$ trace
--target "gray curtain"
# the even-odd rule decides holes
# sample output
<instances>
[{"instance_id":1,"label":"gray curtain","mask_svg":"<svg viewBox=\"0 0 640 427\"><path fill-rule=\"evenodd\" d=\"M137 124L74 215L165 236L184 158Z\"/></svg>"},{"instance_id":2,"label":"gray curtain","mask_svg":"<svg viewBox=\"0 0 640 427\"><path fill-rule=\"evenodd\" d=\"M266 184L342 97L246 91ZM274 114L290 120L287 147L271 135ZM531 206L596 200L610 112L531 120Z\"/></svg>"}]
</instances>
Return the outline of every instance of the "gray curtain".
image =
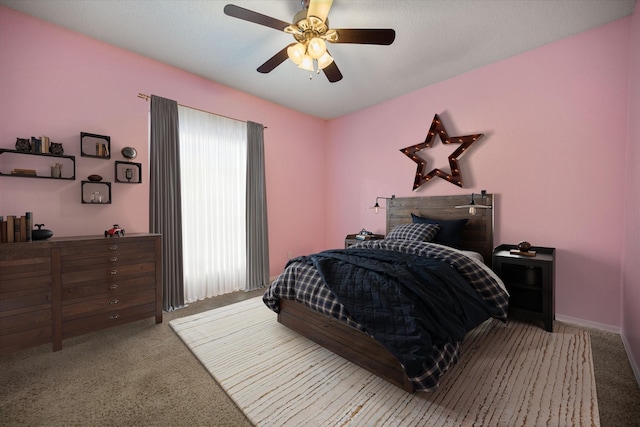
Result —
<instances>
[{"instance_id":1,"label":"gray curtain","mask_svg":"<svg viewBox=\"0 0 640 427\"><path fill-rule=\"evenodd\" d=\"M162 234L163 306L164 311L170 311L184 307L182 235L179 141L178 112L177 102L152 95L151 100L150 181L150 204L149 208L150 224L150 232Z\"/></svg>"},{"instance_id":2,"label":"gray curtain","mask_svg":"<svg viewBox=\"0 0 640 427\"><path fill-rule=\"evenodd\" d=\"M268 235L264 153L264 125L252 122L247 122L248 141L247 160L246 222L247 254L247 279L246 290L258 289L268 284L269 280L269 268Z\"/></svg>"}]
</instances>

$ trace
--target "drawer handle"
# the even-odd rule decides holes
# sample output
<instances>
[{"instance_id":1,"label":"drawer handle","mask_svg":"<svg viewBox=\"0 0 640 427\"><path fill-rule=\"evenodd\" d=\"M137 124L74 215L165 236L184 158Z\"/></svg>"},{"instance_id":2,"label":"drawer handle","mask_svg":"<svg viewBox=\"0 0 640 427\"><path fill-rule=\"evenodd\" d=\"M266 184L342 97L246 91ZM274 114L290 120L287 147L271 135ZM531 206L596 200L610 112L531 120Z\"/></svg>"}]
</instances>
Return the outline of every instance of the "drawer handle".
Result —
<instances>
[{"instance_id":1,"label":"drawer handle","mask_svg":"<svg viewBox=\"0 0 640 427\"><path fill-rule=\"evenodd\" d=\"M110 305L114 305L119 303L119 300L118 299L115 299L111 300L107 303Z\"/></svg>"},{"instance_id":2,"label":"drawer handle","mask_svg":"<svg viewBox=\"0 0 640 427\"><path fill-rule=\"evenodd\" d=\"M110 262L117 262L118 260L118 258L116 257L111 257L107 260Z\"/></svg>"},{"instance_id":3,"label":"drawer handle","mask_svg":"<svg viewBox=\"0 0 640 427\"><path fill-rule=\"evenodd\" d=\"M118 271L116 270L112 270L107 274L112 275L117 275L118 273Z\"/></svg>"},{"instance_id":4,"label":"drawer handle","mask_svg":"<svg viewBox=\"0 0 640 427\"><path fill-rule=\"evenodd\" d=\"M112 284L108 286L108 290L115 290L119 288L118 284Z\"/></svg>"},{"instance_id":5,"label":"drawer handle","mask_svg":"<svg viewBox=\"0 0 640 427\"><path fill-rule=\"evenodd\" d=\"M109 246L109 250L113 251L118 250L118 246L116 245L111 245L113 246Z\"/></svg>"},{"instance_id":6,"label":"drawer handle","mask_svg":"<svg viewBox=\"0 0 640 427\"><path fill-rule=\"evenodd\" d=\"M119 314L112 314L108 316L108 320L116 320L120 318Z\"/></svg>"}]
</instances>

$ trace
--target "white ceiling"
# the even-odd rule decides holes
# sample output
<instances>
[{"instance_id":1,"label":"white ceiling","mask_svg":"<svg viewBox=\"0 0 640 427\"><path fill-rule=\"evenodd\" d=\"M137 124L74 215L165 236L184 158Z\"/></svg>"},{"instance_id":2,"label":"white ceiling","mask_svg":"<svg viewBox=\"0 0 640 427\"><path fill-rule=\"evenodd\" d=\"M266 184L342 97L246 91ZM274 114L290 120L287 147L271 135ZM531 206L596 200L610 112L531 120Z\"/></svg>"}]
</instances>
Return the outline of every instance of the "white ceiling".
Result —
<instances>
[{"instance_id":1,"label":"white ceiling","mask_svg":"<svg viewBox=\"0 0 640 427\"><path fill-rule=\"evenodd\" d=\"M97 39L304 113L326 119L338 117L501 60L517 54L632 14L636 0L335 0L329 14L330 28L394 28L397 37L391 46L332 44L329 49L344 77L338 83L329 83L323 73L309 78L309 72L299 69L288 60L268 74L260 74L255 69L293 40L292 36L280 31L227 16L223 12L224 5L230 3L288 22L302 9L300 0L0 0L0 4Z\"/></svg>"}]
</instances>

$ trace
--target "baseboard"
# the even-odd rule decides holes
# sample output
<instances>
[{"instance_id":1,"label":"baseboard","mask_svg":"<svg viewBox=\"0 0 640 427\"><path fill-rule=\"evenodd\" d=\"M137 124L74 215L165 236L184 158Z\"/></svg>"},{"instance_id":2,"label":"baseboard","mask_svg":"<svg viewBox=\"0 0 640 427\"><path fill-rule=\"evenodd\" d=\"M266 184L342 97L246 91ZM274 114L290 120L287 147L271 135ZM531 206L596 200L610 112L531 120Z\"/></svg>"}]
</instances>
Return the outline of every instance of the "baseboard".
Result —
<instances>
[{"instance_id":1,"label":"baseboard","mask_svg":"<svg viewBox=\"0 0 640 427\"><path fill-rule=\"evenodd\" d=\"M619 336L621 331L620 327L609 325L603 324L596 322L588 321L583 319L575 318L567 316L556 315L555 319L562 322L574 324L580 326L602 330L619 334Z\"/></svg>"},{"instance_id":2,"label":"baseboard","mask_svg":"<svg viewBox=\"0 0 640 427\"><path fill-rule=\"evenodd\" d=\"M630 364L635 377L638 384L640 387L640 367L636 364L634 359L629 355L633 354L631 352L630 346L625 338L624 334L621 334L621 338Z\"/></svg>"}]
</instances>

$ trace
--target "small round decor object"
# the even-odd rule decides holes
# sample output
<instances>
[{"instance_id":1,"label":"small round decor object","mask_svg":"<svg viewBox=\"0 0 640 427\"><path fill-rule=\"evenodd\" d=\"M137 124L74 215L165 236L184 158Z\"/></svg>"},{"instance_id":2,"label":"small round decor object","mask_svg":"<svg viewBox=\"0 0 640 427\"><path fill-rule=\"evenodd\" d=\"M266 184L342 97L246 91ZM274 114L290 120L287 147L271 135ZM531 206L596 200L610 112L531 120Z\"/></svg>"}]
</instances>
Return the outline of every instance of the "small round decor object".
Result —
<instances>
[{"instance_id":1,"label":"small round decor object","mask_svg":"<svg viewBox=\"0 0 640 427\"><path fill-rule=\"evenodd\" d=\"M102 181L103 178L99 175L94 174L90 175L88 177L89 182L90 181L97 182Z\"/></svg>"},{"instance_id":2,"label":"small round decor object","mask_svg":"<svg viewBox=\"0 0 640 427\"><path fill-rule=\"evenodd\" d=\"M124 147L121 151L122 155L127 159L132 160L136 158L137 156L137 151L135 148L131 147Z\"/></svg>"},{"instance_id":3,"label":"small round decor object","mask_svg":"<svg viewBox=\"0 0 640 427\"><path fill-rule=\"evenodd\" d=\"M517 246L520 251L523 252L528 252L531 247L531 245L529 242L525 241L520 241Z\"/></svg>"},{"instance_id":4,"label":"small round decor object","mask_svg":"<svg viewBox=\"0 0 640 427\"><path fill-rule=\"evenodd\" d=\"M39 228L38 229L32 230L32 239L35 240L45 240L49 238L53 235L53 231L46 229L42 229L42 227L46 224L35 224L35 226Z\"/></svg>"}]
</instances>

